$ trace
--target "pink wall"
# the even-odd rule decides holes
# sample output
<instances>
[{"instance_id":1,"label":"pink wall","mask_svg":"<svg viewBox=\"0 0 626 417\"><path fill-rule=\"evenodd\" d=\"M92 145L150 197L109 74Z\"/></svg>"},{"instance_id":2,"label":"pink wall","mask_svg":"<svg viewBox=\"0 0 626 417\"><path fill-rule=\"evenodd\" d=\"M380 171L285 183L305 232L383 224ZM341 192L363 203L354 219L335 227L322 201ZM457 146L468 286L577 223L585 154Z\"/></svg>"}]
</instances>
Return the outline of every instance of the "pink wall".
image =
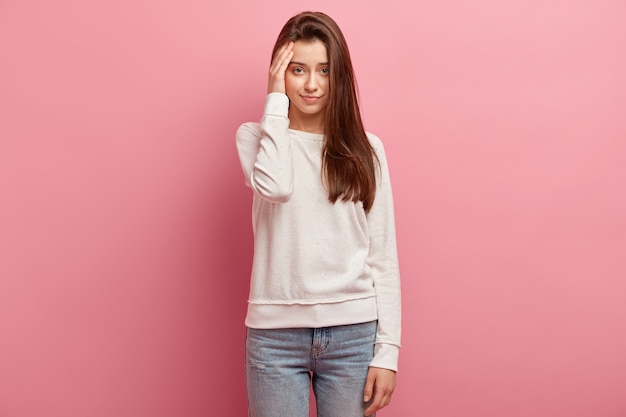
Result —
<instances>
[{"instance_id":1,"label":"pink wall","mask_svg":"<svg viewBox=\"0 0 626 417\"><path fill-rule=\"evenodd\" d=\"M244 186L234 147L234 132L240 122L260 119L270 50L282 23L293 14L311 7L328 12L342 25L352 49L367 127L385 140L394 183L404 296L404 333L399 384L393 404L380 416L477 417L616 417L626 415L626 259L626 82L626 4L620 1L424 1L346 2L242 1L219 2L114 0L105 2L4 0L0 5L0 356L0 417L99 417L244 416L243 321L251 256L250 193Z\"/></svg>"}]
</instances>

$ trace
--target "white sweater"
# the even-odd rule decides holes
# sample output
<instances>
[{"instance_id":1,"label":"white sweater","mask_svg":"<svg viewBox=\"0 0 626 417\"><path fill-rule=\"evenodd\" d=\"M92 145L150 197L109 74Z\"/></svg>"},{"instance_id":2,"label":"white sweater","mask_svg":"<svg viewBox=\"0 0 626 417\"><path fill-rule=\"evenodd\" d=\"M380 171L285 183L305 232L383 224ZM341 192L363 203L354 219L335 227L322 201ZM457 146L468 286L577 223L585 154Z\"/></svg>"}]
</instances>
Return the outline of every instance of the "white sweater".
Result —
<instances>
[{"instance_id":1,"label":"white sweater","mask_svg":"<svg viewBox=\"0 0 626 417\"><path fill-rule=\"evenodd\" d=\"M286 95L272 92L266 97L265 112L260 123L245 123L236 131L237 146L246 184L254 190L252 219L254 236L254 253L248 309L245 324L253 328L329 327L378 320L375 354L370 366L397 370L400 341L400 281L396 246L393 201L387 164L382 142L369 132L368 137L377 154L380 165L377 177L377 191L371 210L366 215L361 202L330 202L321 177L321 153L324 136L289 129L288 109L289 101Z\"/></svg>"}]
</instances>

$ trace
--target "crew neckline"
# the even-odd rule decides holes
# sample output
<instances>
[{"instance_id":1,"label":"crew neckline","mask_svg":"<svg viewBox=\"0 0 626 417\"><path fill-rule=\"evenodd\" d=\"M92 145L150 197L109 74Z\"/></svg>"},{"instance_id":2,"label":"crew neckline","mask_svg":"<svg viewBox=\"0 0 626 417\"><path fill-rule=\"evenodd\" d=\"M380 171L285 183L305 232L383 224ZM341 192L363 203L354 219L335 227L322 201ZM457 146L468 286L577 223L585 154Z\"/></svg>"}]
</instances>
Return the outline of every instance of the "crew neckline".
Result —
<instances>
[{"instance_id":1,"label":"crew neckline","mask_svg":"<svg viewBox=\"0 0 626 417\"><path fill-rule=\"evenodd\" d=\"M325 135L326 134L318 133L313 133L300 130L294 129L289 128L288 130L293 134L301 138L315 140L323 140Z\"/></svg>"}]
</instances>

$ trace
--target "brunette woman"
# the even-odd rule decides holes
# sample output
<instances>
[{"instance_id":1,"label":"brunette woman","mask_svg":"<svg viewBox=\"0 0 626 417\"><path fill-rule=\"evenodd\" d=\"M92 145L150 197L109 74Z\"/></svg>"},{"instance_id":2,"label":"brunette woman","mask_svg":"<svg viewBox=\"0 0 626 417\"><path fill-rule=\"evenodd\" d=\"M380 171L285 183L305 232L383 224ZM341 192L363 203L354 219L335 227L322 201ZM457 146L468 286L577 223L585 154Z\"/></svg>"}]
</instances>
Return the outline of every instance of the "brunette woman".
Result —
<instances>
[{"instance_id":1,"label":"brunette woman","mask_svg":"<svg viewBox=\"0 0 626 417\"><path fill-rule=\"evenodd\" d=\"M317 12L304 12L291 18L281 30L273 50L264 115L259 123L245 123L237 131L237 148L247 184L253 191L254 255L247 315L246 370L249 417L309 417L309 390L312 384L319 417L351 417L372 416L389 403L395 387L400 343L400 283L395 234L393 201L387 163L382 143L376 136L364 130L357 99L356 85L348 47L339 26L328 15Z\"/></svg>"}]
</instances>

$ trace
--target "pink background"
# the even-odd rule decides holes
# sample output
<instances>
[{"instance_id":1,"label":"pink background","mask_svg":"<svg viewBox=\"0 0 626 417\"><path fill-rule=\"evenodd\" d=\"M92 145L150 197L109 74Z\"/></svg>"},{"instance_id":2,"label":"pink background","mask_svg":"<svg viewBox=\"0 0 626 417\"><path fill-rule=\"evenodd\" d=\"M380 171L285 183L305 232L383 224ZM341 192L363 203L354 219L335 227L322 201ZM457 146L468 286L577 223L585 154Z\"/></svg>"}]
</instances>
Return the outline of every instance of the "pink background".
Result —
<instances>
[{"instance_id":1,"label":"pink background","mask_svg":"<svg viewBox=\"0 0 626 417\"><path fill-rule=\"evenodd\" d=\"M626 415L626 101L626 4L620 0L556 1L520 0L339 2L259 1L154 1L4 0L0 12L0 417L97 417L244 416L246 412L243 373L244 314L251 258L250 191L245 188L234 145L234 131L241 122L260 119L270 52L279 29L292 14L310 8L326 11L338 21L350 44L359 84L366 127L385 141L395 192L403 290L403 346L395 400L380 416L477 417L622 417Z\"/></svg>"}]
</instances>

